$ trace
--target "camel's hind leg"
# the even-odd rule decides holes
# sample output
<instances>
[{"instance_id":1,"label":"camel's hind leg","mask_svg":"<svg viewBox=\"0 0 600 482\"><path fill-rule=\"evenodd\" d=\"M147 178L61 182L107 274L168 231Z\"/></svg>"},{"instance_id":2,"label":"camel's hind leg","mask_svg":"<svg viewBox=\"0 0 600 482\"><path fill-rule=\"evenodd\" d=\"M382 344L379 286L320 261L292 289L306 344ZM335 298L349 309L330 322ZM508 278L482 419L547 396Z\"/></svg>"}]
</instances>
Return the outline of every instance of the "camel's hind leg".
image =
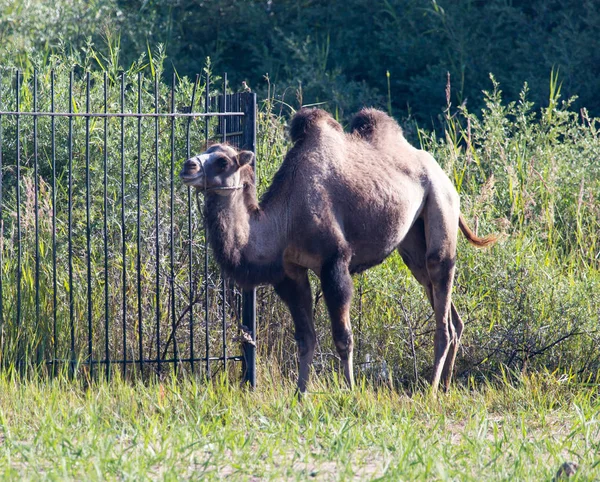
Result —
<instances>
[{"instance_id":1,"label":"camel's hind leg","mask_svg":"<svg viewBox=\"0 0 600 482\"><path fill-rule=\"evenodd\" d=\"M309 371L313 358L316 342L316 334L313 321L313 303L311 290L306 269L297 269L295 278L287 277L281 282L275 286L275 291L279 295L289 308L295 325L295 338L297 343L299 360L298 389L301 393L305 392L307 383L309 378Z\"/></svg>"},{"instance_id":2,"label":"camel's hind leg","mask_svg":"<svg viewBox=\"0 0 600 482\"><path fill-rule=\"evenodd\" d=\"M432 286L433 301L436 323L434 338L434 364L432 380L432 386L433 394L437 391L447 357L449 353L452 337L451 293L455 266L459 211L459 203L458 196L455 191L445 191L441 185L437 190L430 193L423 211L424 228L426 244L426 266Z\"/></svg>"},{"instance_id":3,"label":"camel's hind leg","mask_svg":"<svg viewBox=\"0 0 600 482\"><path fill-rule=\"evenodd\" d=\"M350 308L353 291L353 284L349 269L349 261L347 256L337 255L325 262L321 268L321 281L323 293L330 317L332 326L332 332L335 345L341 360L345 378L350 388L354 387L353 366L353 339L350 320Z\"/></svg>"},{"instance_id":4,"label":"camel's hind leg","mask_svg":"<svg viewBox=\"0 0 600 482\"><path fill-rule=\"evenodd\" d=\"M451 342L442 373L442 381L445 392L448 390L452 379L454 368L456 358L460 341L464 326L463 322L455 307L454 303L451 303L451 309L453 333L451 335L452 339Z\"/></svg>"},{"instance_id":5,"label":"camel's hind leg","mask_svg":"<svg viewBox=\"0 0 600 482\"><path fill-rule=\"evenodd\" d=\"M434 307L433 294L433 288L427 268L426 259L426 243L424 227L424 223L422 219L418 219L413 226L398 248L398 250L405 263L413 275L424 288L428 299L433 309ZM448 390L452 377L454 364L457 353L460 340L464 325L455 307L454 303L451 303L451 313L452 323L448 325L450 337L450 345L442 374L442 382L445 390Z\"/></svg>"}]
</instances>

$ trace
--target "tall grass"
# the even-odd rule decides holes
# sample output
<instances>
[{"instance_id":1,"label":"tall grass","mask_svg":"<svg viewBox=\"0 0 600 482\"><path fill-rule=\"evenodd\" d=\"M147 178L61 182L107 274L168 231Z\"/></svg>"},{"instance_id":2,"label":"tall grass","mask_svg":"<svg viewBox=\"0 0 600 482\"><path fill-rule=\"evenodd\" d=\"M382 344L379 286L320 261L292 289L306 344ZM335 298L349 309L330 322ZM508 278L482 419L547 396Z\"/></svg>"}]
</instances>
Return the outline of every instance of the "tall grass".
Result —
<instances>
[{"instance_id":1,"label":"tall grass","mask_svg":"<svg viewBox=\"0 0 600 482\"><path fill-rule=\"evenodd\" d=\"M412 142L431 152L452 179L462 198L462 211L478 233L500 232L503 240L491 250L479 251L460 240L454 300L467 325L456 368L460 379L489 377L506 367L517 372L542 369L593 380L599 368L600 266L600 185L598 120L590 118L585 110L573 112L570 100L561 101L557 74L552 73L549 105L538 110L528 101L526 85L518 102L504 102L498 83L492 78L491 91L484 93L486 108L479 114L446 106L443 137L408 124L406 131ZM156 356L155 239L159 237L160 342L165 355L173 355L170 277L170 121L159 121L159 226L154 225L154 120L143 121L141 132L141 291L142 309L138 314L137 273L137 127L135 119L124 121L125 230L122 224L120 121L112 118L108 124L108 277L104 272L103 217L103 120L91 120L92 217L91 221L94 357L104 357L104 287L109 282L109 351L112 357L137 358L140 313L144 335L141 341L147 357ZM21 120L22 148L21 208L23 249L22 324L16 324L16 224L14 146L15 118L3 118L4 206L3 264L4 316L2 327L3 364L12 364L27 354L28 359L71 358L66 204L68 199L68 121L57 119L56 177L58 289L57 338L53 339L52 182L49 118L40 118L39 129L40 319L35 314L34 190L31 118ZM387 384L416 384L428 376L431 365L433 326L432 312L421 289L396 253L384 263L356 278L353 311L357 369L369 378ZM73 299L77 357L84 360L87 355L87 276L83 122L75 119L73 159ZM50 70L55 70L57 110L68 110L68 73L74 65L78 72L92 69L91 110L101 110L104 72L108 80L108 108L118 110L120 104L118 46L110 50L115 54L101 59L91 46L82 58L55 59L38 67L39 109L48 110ZM291 318L270 287L258 290L260 368L272 363L293 379L297 365ZM174 266L176 341L181 350L189 349L189 287L187 219L188 191L175 181ZM277 101L274 87L259 110L258 151L259 192L264 192L289 147L286 135L287 104ZM137 110L137 73L143 70L142 109L154 110L154 76L159 79L159 109L169 111L169 84L161 77L164 58L160 50L136 63L126 73L125 110ZM315 360L316 373L328 372L338 365L317 280L312 278L319 345ZM202 299L202 265L205 247L201 216L193 208L193 297ZM210 345L220 351L219 299L212 288ZM175 174L185 156L187 120L176 122ZM14 109L14 87L10 73L4 71L0 94L3 109ZM194 82L180 78L176 90L176 108L189 106ZM191 123L191 153L202 151L204 122L198 118ZM24 73L21 110L32 108L32 71ZM75 75L74 107L82 112L85 78ZM237 322L237 305L227 305L232 326ZM124 265L129 276L124 292L121 275ZM204 346L203 333L196 330L196 346ZM193 311L197 322L204 316L200 304ZM216 274L208 281L213 289L218 286ZM228 342L235 346L234 333L228 330ZM123 327L123 301L126 308L126 331ZM196 99L203 98L200 84ZM123 350L123 334L129 340ZM125 257L120 253L125 239Z\"/></svg>"}]
</instances>

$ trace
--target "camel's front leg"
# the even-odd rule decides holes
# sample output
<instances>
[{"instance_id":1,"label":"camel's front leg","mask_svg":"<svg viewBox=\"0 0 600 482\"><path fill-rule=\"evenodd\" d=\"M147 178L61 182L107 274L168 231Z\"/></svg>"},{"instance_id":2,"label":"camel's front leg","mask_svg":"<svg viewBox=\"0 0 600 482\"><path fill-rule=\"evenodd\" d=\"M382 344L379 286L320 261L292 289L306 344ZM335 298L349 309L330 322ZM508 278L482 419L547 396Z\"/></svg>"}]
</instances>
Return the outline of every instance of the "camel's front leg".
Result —
<instances>
[{"instance_id":1,"label":"camel's front leg","mask_svg":"<svg viewBox=\"0 0 600 482\"><path fill-rule=\"evenodd\" d=\"M313 301L307 271L303 269L299 269L294 272L295 278L287 277L280 283L275 286L275 290L289 308L295 325L295 338L297 343L299 360L298 391L301 393L305 392L309 376L309 371L312 361L316 344L316 334L312 317L313 313Z\"/></svg>"},{"instance_id":2,"label":"camel's front leg","mask_svg":"<svg viewBox=\"0 0 600 482\"><path fill-rule=\"evenodd\" d=\"M321 280L323 293L331 320L333 337L335 345L341 360L345 378L350 388L354 387L353 364L353 339L350 320L350 308L353 289L353 285L348 266L348 261L345 256L337 256L324 263L321 269Z\"/></svg>"}]
</instances>

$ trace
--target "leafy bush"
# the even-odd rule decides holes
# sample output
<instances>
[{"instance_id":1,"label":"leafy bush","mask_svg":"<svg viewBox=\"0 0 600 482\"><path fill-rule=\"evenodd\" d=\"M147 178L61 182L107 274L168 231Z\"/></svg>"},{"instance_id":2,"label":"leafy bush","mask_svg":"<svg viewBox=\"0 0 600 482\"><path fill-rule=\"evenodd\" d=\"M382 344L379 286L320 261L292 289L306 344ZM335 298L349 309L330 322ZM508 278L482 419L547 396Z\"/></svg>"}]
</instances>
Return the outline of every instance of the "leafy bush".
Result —
<instances>
[{"instance_id":1,"label":"leafy bush","mask_svg":"<svg viewBox=\"0 0 600 482\"><path fill-rule=\"evenodd\" d=\"M443 122L441 108L444 104L446 75L449 71L453 82L452 103L457 106L466 103L473 114L485 106L480 92L492 71L504 87L506 99L517 100L524 81L532 87L528 98L539 107L549 96L547 77L553 68L558 70L566 97L578 95L574 108L586 107L594 117L600 114L599 50L594 46L600 21L600 3L590 0L509 2L497 0L483 2L439 0L387 0L379 3L368 0L332 0L325 2L290 0L197 0L96 0L92 2L59 0L51 3L36 0L0 1L0 64L20 65L41 64L50 53L80 52L90 41L108 55L110 50L104 39L120 39L122 67L126 68L151 46L163 44L169 59L176 59L176 65L166 64L168 76L174 69L191 78L203 69L204 59L211 56L215 72L228 72L233 87L238 88L245 79L256 92L266 95L266 74L277 89L278 99L297 107L298 99L307 104L322 102L342 119L366 105L390 108L395 116L415 118L423 127L439 129Z\"/></svg>"},{"instance_id":2,"label":"leafy bush","mask_svg":"<svg viewBox=\"0 0 600 482\"><path fill-rule=\"evenodd\" d=\"M82 0L59 0L52 2L36 0L0 0L0 64L4 67L18 67L25 70L44 63L52 53L75 54L90 41L104 45L103 38L111 37L111 29L118 27L123 19L123 12L118 8L116 0L95 0L90 2Z\"/></svg>"}]
</instances>

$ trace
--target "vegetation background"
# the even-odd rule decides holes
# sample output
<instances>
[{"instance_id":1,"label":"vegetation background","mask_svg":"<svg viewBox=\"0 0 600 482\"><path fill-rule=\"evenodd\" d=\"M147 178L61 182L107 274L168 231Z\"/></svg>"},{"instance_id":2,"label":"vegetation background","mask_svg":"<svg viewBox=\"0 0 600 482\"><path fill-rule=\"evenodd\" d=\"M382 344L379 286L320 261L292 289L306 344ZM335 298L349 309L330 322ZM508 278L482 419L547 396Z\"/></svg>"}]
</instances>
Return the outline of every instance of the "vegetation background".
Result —
<instances>
[{"instance_id":1,"label":"vegetation background","mask_svg":"<svg viewBox=\"0 0 600 482\"><path fill-rule=\"evenodd\" d=\"M123 74L125 111L154 108L154 81L158 81L158 108L169 111L171 74L177 72L176 106L189 107L196 73L227 71L234 92L244 79L259 96L258 171L263 192L287 151L286 121L300 105L317 103L343 122L364 104L379 107L397 117L411 143L431 151L461 194L463 212L478 233L501 232L503 240L490 250L477 251L460 239L454 300L466 323L454 388L434 401L424 388L432 360L432 314L421 289L397 255L355 279L354 323L359 387L349 392L336 377L336 357L317 280L313 278L319 343L312 385L300 404L294 395L296 361L291 319L270 288L258 289L258 388L251 392L237 386L239 364L230 363L224 375L216 362L209 383L200 376L149 377L142 383L115 370L112 380L70 377L65 363L52 379L33 369L23 376L14 367L24 349L29 367L44 359L70 360L66 231L67 178L73 176L74 285L73 292L77 357L85 361L87 320L84 118L74 120L73 169L67 165L68 119L56 120L56 170L51 167L50 119L39 118L39 175L35 177L33 119L24 116L21 123L22 325L16 325L16 125L14 116L1 116L3 231L0 244L3 315L0 328L0 475L3 480L224 480L562 480L565 469L576 470L572 481L600 479L600 407L597 388L600 365L600 72L600 3L593 0L329 0L53 0L0 0L0 108L15 109L15 68L22 71L21 110L33 110L33 71L38 73L38 109L49 110L51 70L55 73L56 110L68 111L69 72L74 71L73 99L79 112L85 108L86 71L91 72L91 110L102 110L105 78L109 111L120 110L120 79ZM96 358L103 357L105 288L109 288L110 353L121 357L121 303L127 305L129 357L136 357L136 237L142 233L143 348L153 357L154 263L158 258L165 298L160 318L164 357L177 356L173 340L167 340L173 313L181 317L189 300L187 191L179 185L174 191L174 237L170 232L170 173L177 172L186 153L186 122L175 124L176 166L171 167L169 121L159 121L160 224L154 224L155 180L149 174L140 185L141 227L136 232L137 159L146 173L153 170L155 122L141 121L141 151L138 156L137 119L124 121L124 170L120 168L119 119L90 121L92 315ZM52 214L54 181L56 185L58 334L52 334ZM201 217L192 209L193 263L201 267L205 250ZM35 321L35 223L39 222L41 317ZM203 149L204 120L191 122L191 152ZM212 313L209 344L216 355L221 346L219 313ZM107 192L108 273L103 270L103 192ZM177 329L178 353L186 353L190 327L184 322ZM169 288L170 241L175 240L175 292ZM202 270L191 273L194 288L202 284ZM218 289L213 289L212 310L218 311ZM123 291L121 268L131 275ZM196 95L201 99L206 87L201 81ZM227 339L233 351L235 329ZM107 182L102 176L107 152ZM197 347L205 342L197 329Z\"/></svg>"},{"instance_id":2,"label":"vegetation background","mask_svg":"<svg viewBox=\"0 0 600 482\"><path fill-rule=\"evenodd\" d=\"M600 55L596 46L600 9L597 1L478 1L354 0L321 2L308 0L132 1L105 0L81 1L0 0L0 63L5 69L22 68L27 83L36 69L44 86L52 67L63 74L72 68L93 71L95 89L105 71L112 82L124 71L133 78L139 70L159 77L166 100L168 80L175 71L182 80L178 95L189 96L195 74L203 71L209 56L213 72L227 71L234 92L244 79L261 97L259 136L260 190L268 185L288 146L285 131L286 118L301 105L318 104L332 112L342 123L361 106L370 105L385 109L401 122L410 141L432 152L453 180L463 199L463 211L480 233L501 232L505 238L495 249L480 252L461 242L454 299L467 324L458 365L459 378L490 376L503 366L520 371L542 368L575 377L596 377L600 363L599 345L600 185L598 115L600 111ZM421 290L397 256L356 279L355 324L358 368L365 374L386 383L410 384L427 377L431 359L432 315ZM296 371L291 321L269 288L259 290L260 353L277 363L285 374ZM326 314L315 283L316 317L321 343L316 362L317 372L327 371L336 364ZM4 260L11 260L15 231L5 230ZM10 165L4 178L9 208L13 177ZM25 176L32 191L31 156L25 156ZM4 266L5 286L14 286L14 269ZM145 106L151 104L152 82L144 83ZM85 316L84 293L79 301L78 316ZM5 106L10 104L10 85L4 84ZM99 106L100 90L92 92L92 103ZM33 347L43 346L43 340L29 336ZM42 170L42 180L50 183L48 167ZM185 192L180 191L177 203L185 206ZM115 186L112 205L117 206L119 193ZM31 106L31 95L23 97L24 107ZM11 123L5 123L5 138L9 138ZM151 183L144 194L151 203ZM111 102L118 103L118 92L114 89ZM168 128L160 131L168 144ZM82 94L82 78L75 90ZM160 169L169 170L167 158Z\"/></svg>"},{"instance_id":3,"label":"vegetation background","mask_svg":"<svg viewBox=\"0 0 600 482\"><path fill-rule=\"evenodd\" d=\"M596 43L600 21L600 8L594 0L528 0L455 1L419 0L132 0L58 1L52 4L36 0L1 0L0 57L2 64L25 66L53 52L78 51L91 39L97 48L104 49L106 36L121 39L121 64L127 67L150 47L163 43L167 56L166 74L174 68L191 78L203 69L206 56L210 56L216 72L228 72L233 86L245 79L255 91L267 93L266 74L291 103L301 85L303 103L326 102L329 109L347 116L366 104L385 107L390 99L392 112L400 119L412 117L428 130L439 120L444 107L446 75L450 73L453 86L451 101L455 107L464 103L475 113L485 104L480 91L489 88L488 73L493 72L509 100L517 100L524 82L530 85L529 99L539 105L546 103L549 95L548 75L553 68L559 71L565 98L578 95L574 108L586 107L594 117L600 114L600 56Z\"/></svg>"}]
</instances>

